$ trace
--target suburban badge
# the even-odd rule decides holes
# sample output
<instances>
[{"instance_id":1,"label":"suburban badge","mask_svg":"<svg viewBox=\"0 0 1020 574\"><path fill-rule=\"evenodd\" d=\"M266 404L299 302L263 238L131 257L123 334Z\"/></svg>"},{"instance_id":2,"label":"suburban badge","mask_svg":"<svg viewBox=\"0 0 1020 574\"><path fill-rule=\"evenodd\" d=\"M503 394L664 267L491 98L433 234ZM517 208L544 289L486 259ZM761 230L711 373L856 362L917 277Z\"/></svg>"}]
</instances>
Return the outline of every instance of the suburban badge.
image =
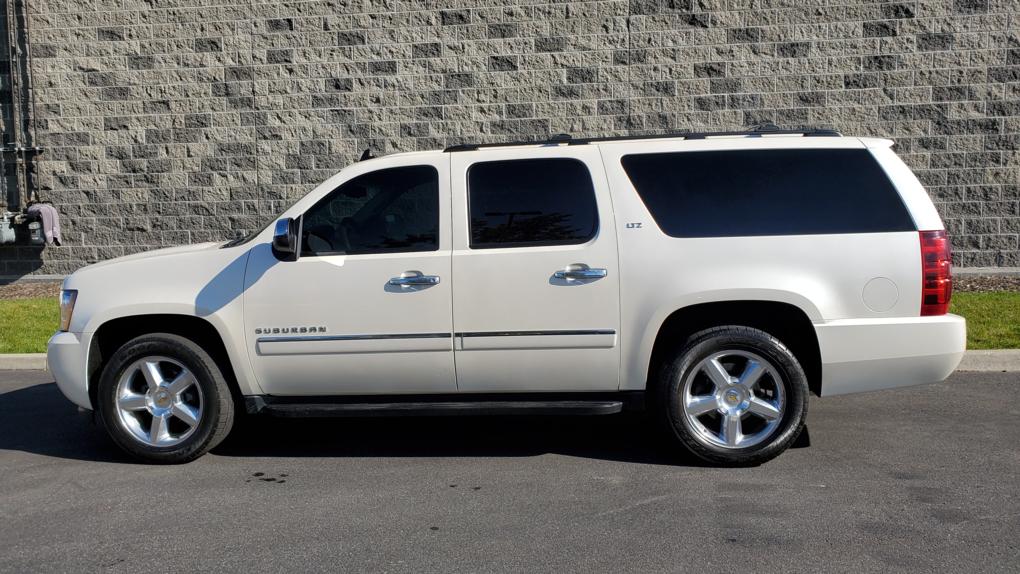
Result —
<instances>
[{"instance_id":1,"label":"suburban badge","mask_svg":"<svg viewBox=\"0 0 1020 574\"><path fill-rule=\"evenodd\" d=\"M326 327L322 326L304 326L300 327L275 327L255 328L255 335L266 334L294 334L317 333L326 333L327 331Z\"/></svg>"}]
</instances>

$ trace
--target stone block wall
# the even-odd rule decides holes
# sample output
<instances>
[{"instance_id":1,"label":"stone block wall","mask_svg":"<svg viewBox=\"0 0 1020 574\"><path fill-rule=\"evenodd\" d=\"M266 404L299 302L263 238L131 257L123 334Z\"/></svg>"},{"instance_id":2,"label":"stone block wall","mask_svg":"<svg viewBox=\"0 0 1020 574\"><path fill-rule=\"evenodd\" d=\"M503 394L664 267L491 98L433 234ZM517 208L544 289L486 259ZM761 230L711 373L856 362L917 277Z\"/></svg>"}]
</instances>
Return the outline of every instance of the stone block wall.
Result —
<instances>
[{"instance_id":1,"label":"stone block wall","mask_svg":"<svg viewBox=\"0 0 1020 574\"><path fill-rule=\"evenodd\" d=\"M769 121L785 127L834 127L850 135L893 137L898 151L923 179L953 234L956 263L963 266L1020 266L1020 4L1015 0L943 0L908 2L823 0L573 0L550 3L527 0L31 0L30 11L39 144L46 147L37 165L41 196L56 203L64 216L66 246L42 250L0 247L0 275L64 274L90 262L157 247L228 238L266 223L285 206L370 148L377 153L442 147L456 142L538 138L563 132L577 136L622 135L693 129L734 129Z\"/></svg>"}]
</instances>

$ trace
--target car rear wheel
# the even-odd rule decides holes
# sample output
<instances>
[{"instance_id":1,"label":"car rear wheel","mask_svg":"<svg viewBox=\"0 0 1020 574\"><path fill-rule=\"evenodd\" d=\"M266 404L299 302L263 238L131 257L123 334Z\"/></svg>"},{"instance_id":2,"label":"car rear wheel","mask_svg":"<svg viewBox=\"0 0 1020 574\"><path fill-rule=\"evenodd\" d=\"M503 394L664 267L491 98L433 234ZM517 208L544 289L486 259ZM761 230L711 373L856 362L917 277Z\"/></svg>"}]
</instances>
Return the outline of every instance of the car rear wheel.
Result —
<instances>
[{"instance_id":1,"label":"car rear wheel","mask_svg":"<svg viewBox=\"0 0 1020 574\"><path fill-rule=\"evenodd\" d=\"M103 371L97 391L98 413L103 424L113 440L122 448L139 459L157 463L184 463L199 457L220 443L230 431L234 416L234 407L229 387L214 360L200 347L188 339L173 334L149 334L130 340L116 351Z\"/></svg>"},{"instance_id":2,"label":"car rear wheel","mask_svg":"<svg viewBox=\"0 0 1020 574\"><path fill-rule=\"evenodd\" d=\"M808 385L806 377L796 358L780 341L761 330L739 326L724 326L703 331L691 336L674 358L666 363L660 374L657 397L659 414L669 435L701 459L720 465L749 465L760 464L780 454L794 442L803 428L807 410Z\"/></svg>"}]
</instances>

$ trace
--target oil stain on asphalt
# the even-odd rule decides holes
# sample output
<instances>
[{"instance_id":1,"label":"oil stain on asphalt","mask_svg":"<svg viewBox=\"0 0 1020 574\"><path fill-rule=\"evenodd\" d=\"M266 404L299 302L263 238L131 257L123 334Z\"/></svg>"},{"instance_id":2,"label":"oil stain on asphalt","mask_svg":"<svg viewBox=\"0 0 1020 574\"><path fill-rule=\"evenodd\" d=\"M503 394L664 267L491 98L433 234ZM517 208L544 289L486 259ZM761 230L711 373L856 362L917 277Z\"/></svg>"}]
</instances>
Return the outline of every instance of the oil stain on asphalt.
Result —
<instances>
[{"instance_id":1,"label":"oil stain on asphalt","mask_svg":"<svg viewBox=\"0 0 1020 574\"><path fill-rule=\"evenodd\" d=\"M271 483L282 484L286 482L286 478L290 475L286 473L281 473L275 476L268 475L263 472L254 472L244 482L249 483L253 481Z\"/></svg>"}]
</instances>

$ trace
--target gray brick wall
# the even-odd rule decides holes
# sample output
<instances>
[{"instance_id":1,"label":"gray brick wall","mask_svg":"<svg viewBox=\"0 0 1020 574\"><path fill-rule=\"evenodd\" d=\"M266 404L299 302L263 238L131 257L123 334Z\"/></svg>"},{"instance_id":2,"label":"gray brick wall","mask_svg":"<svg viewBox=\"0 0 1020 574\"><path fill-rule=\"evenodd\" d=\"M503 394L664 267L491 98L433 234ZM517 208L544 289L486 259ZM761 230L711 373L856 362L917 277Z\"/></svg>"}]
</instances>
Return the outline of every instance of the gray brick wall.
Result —
<instances>
[{"instance_id":1,"label":"gray brick wall","mask_svg":"<svg viewBox=\"0 0 1020 574\"><path fill-rule=\"evenodd\" d=\"M66 247L47 249L33 262L34 252L2 248L0 275L70 272L85 263L163 246L225 238L256 227L370 147L379 152L435 148L459 141L541 137L560 132L592 136L690 129L732 129L767 121L786 126L836 127L846 134L894 137L899 151L927 185L954 236L958 266L1020 266L1020 4L1014 0L948 0L917 2L856 2L831 0L605 0L544 3L530 1L404 0L35 0L31 1L35 84L41 144L47 148L38 165L42 195L56 203L64 214Z\"/></svg>"}]
</instances>

